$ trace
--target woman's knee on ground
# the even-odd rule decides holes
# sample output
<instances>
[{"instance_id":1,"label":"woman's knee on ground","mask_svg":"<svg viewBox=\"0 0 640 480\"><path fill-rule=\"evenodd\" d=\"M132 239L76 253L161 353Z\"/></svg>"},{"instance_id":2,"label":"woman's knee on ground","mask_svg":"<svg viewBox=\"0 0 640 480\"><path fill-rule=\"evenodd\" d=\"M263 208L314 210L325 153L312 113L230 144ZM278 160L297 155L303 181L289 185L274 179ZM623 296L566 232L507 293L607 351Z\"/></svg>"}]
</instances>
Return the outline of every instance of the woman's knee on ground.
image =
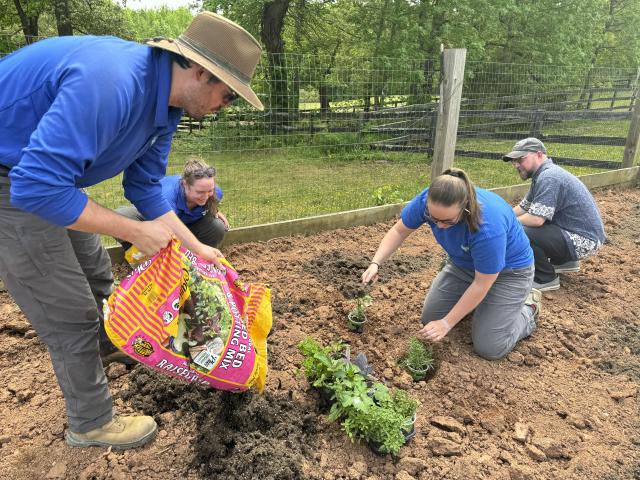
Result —
<instances>
[{"instance_id":1,"label":"woman's knee on ground","mask_svg":"<svg viewBox=\"0 0 640 480\"><path fill-rule=\"evenodd\" d=\"M515 342L512 342L510 335L506 334L487 334L477 334L473 336L473 348L475 353L481 357L488 360L498 360L504 358L507 354L511 352L515 345Z\"/></svg>"}]
</instances>

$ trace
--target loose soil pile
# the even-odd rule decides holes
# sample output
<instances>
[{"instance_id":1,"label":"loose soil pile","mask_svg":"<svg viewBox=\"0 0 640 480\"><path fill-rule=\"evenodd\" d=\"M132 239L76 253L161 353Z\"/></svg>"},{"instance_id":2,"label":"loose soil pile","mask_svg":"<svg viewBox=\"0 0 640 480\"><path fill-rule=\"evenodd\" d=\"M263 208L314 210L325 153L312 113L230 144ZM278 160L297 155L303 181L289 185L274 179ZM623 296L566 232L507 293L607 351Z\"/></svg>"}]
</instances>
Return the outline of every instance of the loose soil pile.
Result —
<instances>
[{"instance_id":1,"label":"loose soil pile","mask_svg":"<svg viewBox=\"0 0 640 480\"><path fill-rule=\"evenodd\" d=\"M416 333L423 297L445 257L426 228L416 233L381 270L381 280L371 288L360 285L359 277L391 223L334 231L310 237L296 237L230 247L225 253L246 281L268 282L273 286L274 329L269 341L269 373L266 394L231 394L184 384L137 366L131 369L114 363L107 368L112 393L120 413L141 412L154 416L159 425L158 439L145 448L125 452L69 448L64 444L64 404L45 348L9 296L0 292L0 367L3 373L0 385L0 477L18 479L171 479L462 479L640 479L640 419L638 413L638 384L640 380L640 264L640 190L601 191L596 195L610 241L597 256L582 262L581 272L561 275L562 289L545 294L537 331L504 360L488 362L472 354L469 319L462 321L436 349L439 370L430 381L415 383L395 365L411 334ZM318 406L318 397L300 373L301 356L295 347L307 334L324 343L342 340L350 343L353 351L365 351L377 374L393 386L409 390L420 401L417 437L402 449L399 458L375 456L365 445L352 444L337 424L328 423ZM374 298L363 334L348 331L345 317L353 305L353 298L366 292ZM124 268L115 266L116 275L123 276Z\"/></svg>"}]
</instances>

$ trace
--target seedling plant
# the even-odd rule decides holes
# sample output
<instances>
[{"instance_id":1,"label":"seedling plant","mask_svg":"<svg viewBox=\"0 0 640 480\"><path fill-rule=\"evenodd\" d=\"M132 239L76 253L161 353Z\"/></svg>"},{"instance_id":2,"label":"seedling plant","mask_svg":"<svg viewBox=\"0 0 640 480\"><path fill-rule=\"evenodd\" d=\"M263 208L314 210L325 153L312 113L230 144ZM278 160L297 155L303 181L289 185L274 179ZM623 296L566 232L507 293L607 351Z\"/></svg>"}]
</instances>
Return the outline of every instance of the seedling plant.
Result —
<instances>
[{"instance_id":1,"label":"seedling plant","mask_svg":"<svg viewBox=\"0 0 640 480\"><path fill-rule=\"evenodd\" d=\"M427 376L429 372L435 368L435 362L432 348L421 341L416 337L410 337L408 347L405 353L400 359L398 363L403 368L410 374L414 381L418 381L422 380Z\"/></svg>"},{"instance_id":2,"label":"seedling plant","mask_svg":"<svg viewBox=\"0 0 640 480\"><path fill-rule=\"evenodd\" d=\"M366 309L372 305L373 301L371 295L365 295L360 297L356 298L356 302L354 308L349 312L348 317L348 327L349 329L358 333L361 333L363 329L363 325L366 321Z\"/></svg>"}]
</instances>

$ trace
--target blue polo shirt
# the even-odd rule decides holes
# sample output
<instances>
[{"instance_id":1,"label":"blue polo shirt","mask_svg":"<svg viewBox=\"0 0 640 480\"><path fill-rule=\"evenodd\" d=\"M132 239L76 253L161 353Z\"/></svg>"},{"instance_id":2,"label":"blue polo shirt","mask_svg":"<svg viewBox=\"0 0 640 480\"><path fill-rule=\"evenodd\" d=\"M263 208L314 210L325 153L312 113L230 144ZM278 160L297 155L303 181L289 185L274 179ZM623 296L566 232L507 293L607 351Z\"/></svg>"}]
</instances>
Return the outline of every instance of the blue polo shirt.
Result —
<instances>
[{"instance_id":1,"label":"blue polo shirt","mask_svg":"<svg viewBox=\"0 0 640 480\"><path fill-rule=\"evenodd\" d=\"M165 175L171 140L183 111L168 105L171 82L171 59L166 51L111 37L75 37L45 39L0 59L0 165L11 167L11 202L15 207L38 215L58 225L66 226L75 222L87 204L87 197L80 189L113 177L124 171L123 185L126 198L132 202L145 218L153 219L169 211L170 206L163 196L160 181Z\"/></svg>"},{"instance_id":2,"label":"blue polo shirt","mask_svg":"<svg viewBox=\"0 0 640 480\"><path fill-rule=\"evenodd\" d=\"M425 217L428 187L406 205L401 213L402 222L407 228L416 229L426 223L430 226L435 238L448 254L451 260L456 266L486 274L494 274L508 268L514 269L527 267L533 263L534 257L528 238L509 204L496 194L476 187L477 199L481 206L481 222L479 230L472 234L466 224L462 222L448 228L441 228Z\"/></svg>"},{"instance_id":3,"label":"blue polo shirt","mask_svg":"<svg viewBox=\"0 0 640 480\"><path fill-rule=\"evenodd\" d=\"M164 197L169 204L171 208L186 226L201 219L207 212L203 206L197 206L192 209L187 207L184 189L182 185L180 176L167 176L161 180L162 191ZM216 184L214 188L216 197L218 201L222 200L223 192L221 188Z\"/></svg>"}]
</instances>

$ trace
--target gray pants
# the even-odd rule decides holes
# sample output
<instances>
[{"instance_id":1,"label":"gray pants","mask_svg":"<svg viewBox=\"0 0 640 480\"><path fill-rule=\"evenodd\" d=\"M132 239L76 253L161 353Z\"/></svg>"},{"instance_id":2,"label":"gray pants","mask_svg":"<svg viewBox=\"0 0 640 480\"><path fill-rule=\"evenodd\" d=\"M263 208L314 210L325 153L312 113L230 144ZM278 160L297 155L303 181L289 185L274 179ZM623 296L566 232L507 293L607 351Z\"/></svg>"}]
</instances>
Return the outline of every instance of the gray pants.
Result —
<instances>
[{"instance_id":1,"label":"gray pants","mask_svg":"<svg viewBox=\"0 0 640 480\"><path fill-rule=\"evenodd\" d=\"M8 290L27 317L41 339L47 346L55 373L65 399L69 429L77 433L84 433L107 423L112 417L112 402L100 356L99 338L102 322L102 300L110 294L112 286L111 262L97 235L68 230L50 223L37 216L12 207L9 200L9 179L0 175L0 276Z\"/></svg>"},{"instance_id":2,"label":"gray pants","mask_svg":"<svg viewBox=\"0 0 640 480\"><path fill-rule=\"evenodd\" d=\"M501 272L485 297L475 309L472 322L472 338L474 350L479 356L490 360L499 359L507 355L519 340L530 335L536 327L532 308L524 304L532 286L534 274L534 265L520 269L508 269ZM433 282L424 302L421 320L423 324L443 318L455 305L474 279L474 271L459 268L449 261Z\"/></svg>"},{"instance_id":3,"label":"gray pants","mask_svg":"<svg viewBox=\"0 0 640 480\"><path fill-rule=\"evenodd\" d=\"M193 223L186 225L187 227L201 243L218 248L222 241L226 232L224 222L208 213L205 216ZM131 219L142 221L146 220L133 205L127 207L121 207L115 210L119 214ZM118 240L126 251L132 245L122 240Z\"/></svg>"}]
</instances>

